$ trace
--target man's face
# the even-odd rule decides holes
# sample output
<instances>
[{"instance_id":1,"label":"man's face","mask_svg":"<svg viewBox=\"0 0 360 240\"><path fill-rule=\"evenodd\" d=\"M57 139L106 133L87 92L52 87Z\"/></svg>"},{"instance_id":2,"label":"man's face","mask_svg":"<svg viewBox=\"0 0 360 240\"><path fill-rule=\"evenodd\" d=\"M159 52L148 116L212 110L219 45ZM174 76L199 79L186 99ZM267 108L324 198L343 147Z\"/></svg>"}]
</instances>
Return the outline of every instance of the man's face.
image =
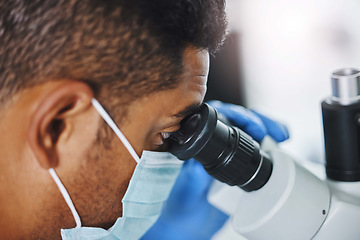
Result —
<instances>
[{"instance_id":1,"label":"man's face","mask_svg":"<svg viewBox=\"0 0 360 240\"><path fill-rule=\"evenodd\" d=\"M163 140L168 137L169 133L176 131L180 128L180 121L198 107L202 102L205 96L209 64L209 58L207 50L200 50L193 48L189 48L185 51L184 58L184 73L181 77L180 83L176 88L154 93L146 97L139 100L130 107L128 116L124 122L124 127L122 130L132 144L139 156L142 150L156 150L163 144Z\"/></svg>"},{"instance_id":2,"label":"man's face","mask_svg":"<svg viewBox=\"0 0 360 240\"><path fill-rule=\"evenodd\" d=\"M188 114L202 103L206 91L206 87L209 64L209 55L207 50L201 50L193 48L188 48L184 54L184 72L181 77L179 85L173 89L157 92L132 103L129 107L127 117L118 126L129 141L139 156L140 156L143 150L157 150L162 145L167 133L173 132L178 130L180 126L180 121ZM135 160L131 156L117 137L112 133L113 135L110 149L101 149L95 148L89 152L89 160L79 168L78 178L73 180L74 186L68 185L68 189L81 218L84 226L94 226L107 228L114 224L117 218L121 216L122 212L121 200L126 190L136 164ZM113 116L117 112L111 112ZM73 227L73 221L69 227Z\"/></svg>"}]
</instances>

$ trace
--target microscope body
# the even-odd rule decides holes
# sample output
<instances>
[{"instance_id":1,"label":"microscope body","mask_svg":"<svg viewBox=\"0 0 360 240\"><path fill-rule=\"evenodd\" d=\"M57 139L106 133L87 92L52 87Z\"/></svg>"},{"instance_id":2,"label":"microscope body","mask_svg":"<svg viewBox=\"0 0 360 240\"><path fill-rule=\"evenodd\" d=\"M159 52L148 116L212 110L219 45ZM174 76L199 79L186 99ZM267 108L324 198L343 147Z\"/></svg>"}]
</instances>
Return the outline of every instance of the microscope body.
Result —
<instances>
[{"instance_id":1,"label":"microscope body","mask_svg":"<svg viewBox=\"0 0 360 240\"><path fill-rule=\"evenodd\" d=\"M331 193L331 207L326 220L317 233L313 239L317 240L334 239L360 239L360 231L359 227L360 217L360 182L350 183L343 183L330 180L326 180L328 185Z\"/></svg>"},{"instance_id":2,"label":"microscope body","mask_svg":"<svg viewBox=\"0 0 360 240\"><path fill-rule=\"evenodd\" d=\"M268 151L273 160L273 171L270 179L261 189L251 192L245 192L235 187L231 187L219 182L215 183L209 191L209 201L215 206L230 215L231 224L233 231L249 240L306 240L310 239L321 240L331 240L346 239L353 240L360 239L360 229L357 225L360 221L360 182L339 182L327 179L322 179L309 169L313 166L315 170L318 166L313 165L304 167L284 152L278 149ZM237 204L229 204L230 199Z\"/></svg>"},{"instance_id":3,"label":"microscope body","mask_svg":"<svg viewBox=\"0 0 360 240\"><path fill-rule=\"evenodd\" d=\"M360 70L348 68L339 70L333 73L332 78L332 96L322 102L324 133L326 160L326 171L327 177L326 181L331 193L331 206L329 214L326 220L314 239L360 239L360 231L358 225L360 218Z\"/></svg>"},{"instance_id":4,"label":"microscope body","mask_svg":"<svg viewBox=\"0 0 360 240\"><path fill-rule=\"evenodd\" d=\"M217 182L209 192L209 201L231 216L231 224L234 231L250 240L289 240L305 240L309 239L320 240L336 240L340 239L353 240L360 239L360 104L360 71L353 69L343 69L334 73L332 77L333 95L322 103L326 160L326 165L320 167L314 163L308 163L304 166L279 149L270 140L266 139L263 144L263 149L271 156L273 167L271 176L266 184L260 189L250 192L240 192L234 188L227 187ZM236 206L230 204L224 205L228 198L236 200ZM324 174L326 168L326 175L319 173L315 169L322 169Z\"/></svg>"},{"instance_id":5,"label":"microscope body","mask_svg":"<svg viewBox=\"0 0 360 240\"><path fill-rule=\"evenodd\" d=\"M310 168L292 159L289 155L277 148L276 144L268 138L263 141L261 146L241 130L219 119L216 110L205 104L196 112L184 119L180 130L170 135L169 151L182 160L193 158L202 164L205 170L220 182L215 183L209 192L209 202L231 216L232 230L250 240L336 240L340 239L353 240L360 240L360 160L360 71L355 69L343 69L332 74L333 95L322 103L326 160L323 176L319 175Z\"/></svg>"}]
</instances>

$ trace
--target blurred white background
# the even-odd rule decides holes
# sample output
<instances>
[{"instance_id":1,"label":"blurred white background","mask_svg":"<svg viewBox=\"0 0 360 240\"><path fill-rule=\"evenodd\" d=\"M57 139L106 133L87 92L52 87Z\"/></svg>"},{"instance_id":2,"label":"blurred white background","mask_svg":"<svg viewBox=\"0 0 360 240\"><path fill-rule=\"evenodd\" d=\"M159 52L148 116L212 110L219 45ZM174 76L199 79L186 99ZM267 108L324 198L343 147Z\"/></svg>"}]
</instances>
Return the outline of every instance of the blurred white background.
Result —
<instances>
[{"instance_id":1,"label":"blurred white background","mask_svg":"<svg viewBox=\"0 0 360 240\"><path fill-rule=\"evenodd\" d=\"M276 119L286 123L290 129L291 139L282 146L298 159L320 162L324 161L323 146L322 122L320 102L331 94L330 76L333 71L340 68L349 67L360 68L360 0L227 0L230 25L230 30L239 33L239 53L241 61L241 73L244 87L245 99L247 106L261 111Z\"/></svg>"},{"instance_id":2,"label":"blurred white background","mask_svg":"<svg viewBox=\"0 0 360 240\"><path fill-rule=\"evenodd\" d=\"M320 102L331 94L330 76L333 71L340 68L349 67L360 68L360 0L227 0L227 5L231 30L239 33L239 54L242 66L240 66L246 103L247 107L261 111L269 116L286 124L289 128L291 139L280 146L297 159L303 161L323 162L324 158L321 110ZM219 240L244 239L229 233L221 233L213 239Z\"/></svg>"}]
</instances>

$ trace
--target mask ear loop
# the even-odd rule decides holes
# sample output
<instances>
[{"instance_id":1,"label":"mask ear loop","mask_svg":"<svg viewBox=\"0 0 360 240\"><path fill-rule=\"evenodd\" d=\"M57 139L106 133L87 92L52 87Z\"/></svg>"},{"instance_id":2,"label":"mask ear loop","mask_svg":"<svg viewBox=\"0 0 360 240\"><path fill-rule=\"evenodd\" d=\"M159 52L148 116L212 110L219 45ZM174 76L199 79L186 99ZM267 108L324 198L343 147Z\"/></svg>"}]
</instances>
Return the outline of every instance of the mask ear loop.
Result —
<instances>
[{"instance_id":1,"label":"mask ear loop","mask_svg":"<svg viewBox=\"0 0 360 240\"><path fill-rule=\"evenodd\" d=\"M101 116L107 123L122 142L136 162L138 163L140 160L138 156L133 148L129 142L105 110L97 100L93 98L92 100L92 104L97 111ZM48 171L57 185L63 197L70 209L72 213L76 223L76 228L80 228L82 224L80 218L70 197L70 196L53 168L50 168Z\"/></svg>"},{"instance_id":2,"label":"mask ear loop","mask_svg":"<svg viewBox=\"0 0 360 240\"><path fill-rule=\"evenodd\" d=\"M67 191L53 168L50 168L48 171L57 185L66 202L70 209L72 213L76 223L76 228L80 228L81 226L81 221L79 216L71 199Z\"/></svg>"},{"instance_id":3,"label":"mask ear loop","mask_svg":"<svg viewBox=\"0 0 360 240\"><path fill-rule=\"evenodd\" d=\"M136 162L139 163L140 160L139 157L129 142L124 135L120 130L115 123L108 114L98 101L96 99L92 98L92 104L94 107L104 120L111 128L118 137L122 142L129 152Z\"/></svg>"}]
</instances>

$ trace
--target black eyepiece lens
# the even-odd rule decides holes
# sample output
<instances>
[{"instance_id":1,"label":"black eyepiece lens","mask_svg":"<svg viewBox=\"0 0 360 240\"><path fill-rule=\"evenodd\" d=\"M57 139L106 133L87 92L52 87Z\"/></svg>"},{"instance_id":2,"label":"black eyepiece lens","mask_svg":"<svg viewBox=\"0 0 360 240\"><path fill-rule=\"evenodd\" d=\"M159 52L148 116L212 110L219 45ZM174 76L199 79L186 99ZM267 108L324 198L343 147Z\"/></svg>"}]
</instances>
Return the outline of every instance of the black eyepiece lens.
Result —
<instances>
[{"instance_id":1,"label":"black eyepiece lens","mask_svg":"<svg viewBox=\"0 0 360 240\"><path fill-rule=\"evenodd\" d=\"M184 144L188 142L194 135L199 125L201 117L199 113L196 113L184 119L181 123L181 127L178 131L171 134L170 137L171 139L176 141L180 144Z\"/></svg>"},{"instance_id":2,"label":"black eyepiece lens","mask_svg":"<svg viewBox=\"0 0 360 240\"><path fill-rule=\"evenodd\" d=\"M237 128L226 124L219 120L216 110L207 104L203 104L199 111L189 116L182 121L180 130L170 135L169 151L180 159L185 160L193 158L202 164L205 170L211 175L217 179L230 185L236 185L246 191L252 191L260 188L269 180L272 170L272 164L270 160L267 156L261 153L259 144L244 132Z\"/></svg>"}]
</instances>

